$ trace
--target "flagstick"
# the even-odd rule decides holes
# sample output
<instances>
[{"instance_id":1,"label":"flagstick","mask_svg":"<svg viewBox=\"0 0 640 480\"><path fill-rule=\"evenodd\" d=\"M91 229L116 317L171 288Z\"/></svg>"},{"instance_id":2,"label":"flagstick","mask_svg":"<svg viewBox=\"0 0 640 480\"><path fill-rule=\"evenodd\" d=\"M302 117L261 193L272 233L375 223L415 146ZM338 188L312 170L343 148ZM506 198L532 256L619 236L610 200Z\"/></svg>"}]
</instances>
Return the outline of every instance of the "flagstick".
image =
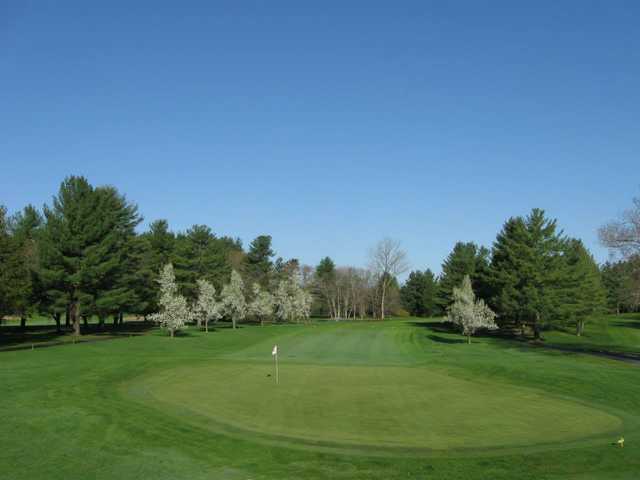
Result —
<instances>
[{"instance_id":1,"label":"flagstick","mask_svg":"<svg viewBox=\"0 0 640 480\"><path fill-rule=\"evenodd\" d=\"M276 378L276 382L277 386L279 384L278 367L278 354L276 351L275 360L275 364Z\"/></svg>"}]
</instances>

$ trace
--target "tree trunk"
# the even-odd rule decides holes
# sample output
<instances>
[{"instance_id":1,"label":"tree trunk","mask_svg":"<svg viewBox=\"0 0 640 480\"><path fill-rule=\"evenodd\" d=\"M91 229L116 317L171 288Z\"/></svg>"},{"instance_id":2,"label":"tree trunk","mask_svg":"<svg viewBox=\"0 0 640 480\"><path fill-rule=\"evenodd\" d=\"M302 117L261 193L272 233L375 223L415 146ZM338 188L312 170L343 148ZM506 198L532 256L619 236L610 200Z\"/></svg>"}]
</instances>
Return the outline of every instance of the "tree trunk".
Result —
<instances>
[{"instance_id":1,"label":"tree trunk","mask_svg":"<svg viewBox=\"0 0 640 480\"><path fill-rule=\"evenodd\" d=\"M115 314L113 316L113 328L115 329L117 327L118 323L118 316L119 315Z\"/></svg>"},{"instance_id":2,"label":"tree trunk","mask_svg":"<svg viewBox=\"0 0 640 480\"><path fill-rule=\"evenodd\" d=\"M232 323L233 329L236 329L236 321L235 317L232 317Z\"/></svg>"},{"instance_id":3,"label":"tree trunk","mask_svg":"<svg viewBox=\"0 0 640 480\"><path fill-rule=\"evenodd\" d=\"M535 340L539 340L541 339L540 332L540 317L539 313L536 312L536 319L533 326L534 332L534 338Z\"/></svg>"},{"instance_id":4,"label":"tree trunk","mask_svg":"<svg viewBox=\"0 0 640 480\"><path fill-rule=\"evenodd\" d=\"M381 302L381 306L380 319L383 320L385 319L385 303L386 285L386 281L383 280L382 285Z\"/></svg>"},{"instance_id":5,"label":"tree trunk","mask_svg":"<svg viewBox=\"0 0 640 480\"><path fill-rule=\"evenodd\" d=\"M68 305L66 306L65 317L65 327L70 327L71 323L70 316L71 318L70 309L70 305Z\"/></svg>"},{"instance_id":6,"label":"tree trunk","mask_svg":"<svg viewBox=\"0 0 640 480\"><path fill-rule=\"evenodd\" d=\"M124 316L123 312L119 312L119 324L122 325L124 324Z\"/></svg>"},{"instance_id":7,"label":"tree trunk","mask_svg":"<svg viewBox=\"0 0 640 480\"><path fill-rule=\"evenodd\" d=\"M582 336L584 329L585 320L578 320L576 324L576 336Z\"/></svg>"},{"instance_id":8,"label":"tree trunk","mask_svg":"<svg viewBox=\"0 0 640 480\"><path fill-rule=\"evenodd\" d=\"M57 333L60 333L61 329L60 323L60 313L54 313L53 316L53 318L56 324L56 329Z\"/></svg>"},{"instance_id":9,"label":"tree trunk","mask_svg":"<svg viewBox=\"0 0 640 480\"><path fill-rule=\"evenodd\" d=\"M471 344L471 335L467 335L468 344Z\"/></svg>"},{"instance_id":10,"label":"tree trunk","mask_svg":"<svg viewBox=\"0 0 640 480\"><path fill-rule=\"evenodd\" d=\"M170 333L171 338L174 338L174 329L172 329L171 328Z\"/></svg>"},{"instance_id":11,"label":"tree trunk","mask_svg":"<svg viewBox=\"0 0 640 480\"><path fill-rule=\"evenodd\" d=\"M208 333L208 321L206 321L204 322L205 328L205 332Z\"/></svg>"},{"instance_id":12,"label":"tree trunk","mask_svg":"<svg viewBox=\"0 0 640 480\"><path fill-rule=\"evenodd\" d=\"M88 317L85 315L82 316L84 327L86 328L88 325Z\"/></svg>"},{"instance_id":13,"label":"tree trunk","mask_svg":"<svg viewBox=\"0 0 640 480\"><path fill-rule=\"evenodd\" d=\"M26 315L22 315L21 317L20 326L21 329L25 329L26 325L27 319Z\"/></svg>"},{"instance_id":14,"label":"tree trunk","mask_svg":"<svg viewBox=\"0 0 640 480\"><path fill-rule=\"evenodd\" d=\"M80 315L78 302L74 300L71 304L69 309L71 320L73 327L75 337L80 336Z\"/></svg>"}]
</instances>

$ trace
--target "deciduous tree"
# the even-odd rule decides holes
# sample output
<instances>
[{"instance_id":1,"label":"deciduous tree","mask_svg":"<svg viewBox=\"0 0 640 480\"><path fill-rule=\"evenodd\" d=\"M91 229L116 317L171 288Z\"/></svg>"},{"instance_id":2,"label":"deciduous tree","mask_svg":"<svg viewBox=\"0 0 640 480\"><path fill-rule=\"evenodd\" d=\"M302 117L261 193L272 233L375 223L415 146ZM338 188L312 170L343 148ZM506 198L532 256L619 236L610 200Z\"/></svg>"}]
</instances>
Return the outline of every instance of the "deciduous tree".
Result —
<instances>
[{"instance_id":1,"label":"deciduous tree","mask_svg":"<svg viewBox=\"0 0 640 480\"><path fill-rule=\"evenodd\" d=\"M192 313L189 308L185 297L179 294L174 272L173 265L169 262L161 271L158 281L160 288L160 297L159 299L160 311L151 315L151 319L170 332L171 337L174 337L175 333L185 327L187 321L191 319Z\"/></svg>"},{"instance_id":2,"label":"deciduous tree","mask_svg":"<svg viewBox=\"0 0 640 480\"><path fill-rule=\"evenodd\" d=\"M246 317L248 308L244 293L244 283L238 271L232 270L230 282L223 287L221 299L224 314L232 320L233 329L237 329L237 323L242 321Z\"/></svg>"},{"instance_id":3,"label":"deciduous tree","mask_svg":"<svg viewBox=\"0 0 640 480\"><path fill-rule=\"evenodd\" d=\"M482 299L476 299L475 295L473 291L469 275L465 275L460 287L454 287L453 292L453 303L448 309L448 320L459 327L464 335L467 336L468 343L471 343L471 336L475 334L478 329L493 329L498 328L494 320L496 315L485 303Z\"/></svg>"},{"instance_id":4,"label":"deciduous tree","mask_svg":"<svg viewBox=\"0 0 640 480\"><path fill-rule=\"evenodd\" d=\"M381 320L385 319L385 302L390 285L395 280L397 276L405 272L409 268L405 251L401 247L400 242L389 238L385 238L379 242L371 249L369 254L371 269L377 275L380 287L379 302L380 307L379 314Z\"/></svg>"},{"instance_id":5,"label":"deciduous tree","mask_svg":"<svg viewBox=\"0 0 640 480\"><path fill-rule=\"evenodd\" d=\"M209 281L200 278L197 283L198 285L198 296L197 301L194 307L194 312L199 327L203 324L207 333L210 320L211 321L215 322L222 317L222 303L217 301L215 288Z\"/></svg>"}]
</instances>

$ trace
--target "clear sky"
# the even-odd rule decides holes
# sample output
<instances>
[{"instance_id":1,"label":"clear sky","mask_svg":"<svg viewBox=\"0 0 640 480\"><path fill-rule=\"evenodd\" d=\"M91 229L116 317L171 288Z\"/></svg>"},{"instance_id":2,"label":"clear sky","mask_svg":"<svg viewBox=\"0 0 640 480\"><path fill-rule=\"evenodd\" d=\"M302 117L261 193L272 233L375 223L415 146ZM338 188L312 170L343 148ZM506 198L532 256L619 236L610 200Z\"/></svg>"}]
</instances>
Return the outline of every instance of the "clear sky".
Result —
<instances>
[{"instance_id":1,"label":"clear sky","mask_svg":"<svg viewBox=\"0 0 640 480\"><path fill-rule=\"evenodd\" d=\"M113 184L139 206L146 222L165 217L177 231L199 222L210 225L216 233L241 237L246 244L258 234L272 234L277 254L312 264L328 254L340 264L365 265L368 247L386 235L401 239L414 268L440 270L441 261L458 239L490 245L505 219L539 206L558 219L567 234L582 238L600 261L608 255L597 243L596 227L619 214L640 191L640 2L591 1L347 2L253 1L209 2L36 2L3 0L0 7L0 201L13 212L28 203L48 203L66 174L83 174L94 184Z\"/></svg>"}]
</instances>

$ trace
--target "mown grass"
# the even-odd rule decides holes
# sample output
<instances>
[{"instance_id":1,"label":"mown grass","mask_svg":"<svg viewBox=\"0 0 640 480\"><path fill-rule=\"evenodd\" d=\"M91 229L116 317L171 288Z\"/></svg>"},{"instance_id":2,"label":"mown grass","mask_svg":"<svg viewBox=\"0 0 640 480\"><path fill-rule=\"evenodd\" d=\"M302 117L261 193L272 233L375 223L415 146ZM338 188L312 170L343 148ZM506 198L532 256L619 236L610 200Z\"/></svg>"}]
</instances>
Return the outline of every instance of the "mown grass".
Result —
<instances>
[{"instance_id":1,"label":"mown grass","mask_svg":"<svg viewBox=\"0 0 640 480\"><path fill-rule=\"evenodd\" d=\"M243 328L235 332L225 328L208 334L193 331L172 340L156 331L148 335L111 341L0 353L0 383L4 389L0 421L2 478L29 479L119 478L190 479L332 478L541 479L632 479L640 470L640 370L636 365L567 352L531 348L522 344L487 337L467 346L458 335L440 331L435 322L399 321ZM270 380L272 344L281 345L281 390L255 383ZM592 425L591 412L620 419L621 425ZM472 425L474 410L485 417L489 425ZM492 408L504 410L505 429L494 428L500 417ZM627 438L624 450L611 445L621 433ZM438 423L437 436L429 439L428 426ZM377 448L366 448L375 435L379 435ZM381 417L398 416L398 425L392 423ZM455 410L472 412L457 419ZM403 444L402 427L411 441ZM275 423L268 415L279 415L282 421ZM285 421L295 422L295 428L287 430ZM346 434L340 428L340 421L347 422ZM547 434L534 432L538 423ZM295 382L287 396L287 381ZM472 439L471 444L462 444L461 438ZM423 441L426 449L414 448Z\"/></svg>"},{"instance_id":2,"label":"mown grass","mask_svg":"<svg viewBox=\"0 0 640 480\"><path fill-rule=\"evenodd\" d=\"M617 315L602 315L587 322L584 334L580 338L570 331L552 330L545 335L545 340L548 345L564 348L569 348L587 352L602 352L623 354L640 359L640 313Z\"/></svg>"}]
</instances>

